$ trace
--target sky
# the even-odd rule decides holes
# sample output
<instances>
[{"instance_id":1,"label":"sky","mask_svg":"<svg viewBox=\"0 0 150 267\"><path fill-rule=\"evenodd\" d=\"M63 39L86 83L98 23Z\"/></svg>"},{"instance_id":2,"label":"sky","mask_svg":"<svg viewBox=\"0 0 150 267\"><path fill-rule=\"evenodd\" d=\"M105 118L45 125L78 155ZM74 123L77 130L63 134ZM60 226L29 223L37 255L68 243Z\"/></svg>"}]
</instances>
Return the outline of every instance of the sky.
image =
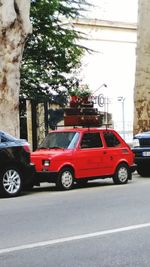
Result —
<instances>
[{"instance_id":1,"label":"sky","mask_svg":"<svg viewBox=\"0 0 150 267\"><path fill-rule=\"evenodd\" d=\"M96 6L91 7L89 12L89 16L92 18L94 18L104 20L122 21L129 22L137 22L138 1L139 0L90 0L89 2Z\"/></svg>"}]
</instances>

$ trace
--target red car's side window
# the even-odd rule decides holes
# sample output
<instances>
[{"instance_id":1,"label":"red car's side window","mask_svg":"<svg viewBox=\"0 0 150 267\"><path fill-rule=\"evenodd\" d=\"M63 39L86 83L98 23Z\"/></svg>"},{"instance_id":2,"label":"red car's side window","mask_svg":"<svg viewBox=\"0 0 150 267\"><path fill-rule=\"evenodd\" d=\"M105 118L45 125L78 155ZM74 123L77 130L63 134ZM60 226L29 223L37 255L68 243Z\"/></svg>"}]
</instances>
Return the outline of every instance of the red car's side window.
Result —
<instances>
[{"instance_id":1,"label":"red car's side window","mask_svg":"<svg viewBox=\"0 0 150 267\"><path fill-rule=\"evenodd\" d=\"M82 138L81 143L81 148L96 148L104 146L102 145L102 141L99 133L98 132L96 133L85 133Z\"/></svg>"},{"instance_id":2,"label":"red car's side window","mask_svg":"<svg viewBox=\"0 0 150 267\"><path fill-rule=\"evenodd\" d=\"M111 132L107 131L109 132L104 132L103 134L107 147L117 147L121 145L121 143L119 139L117 138L113 132Z\"/></svg>"}]
</instances>

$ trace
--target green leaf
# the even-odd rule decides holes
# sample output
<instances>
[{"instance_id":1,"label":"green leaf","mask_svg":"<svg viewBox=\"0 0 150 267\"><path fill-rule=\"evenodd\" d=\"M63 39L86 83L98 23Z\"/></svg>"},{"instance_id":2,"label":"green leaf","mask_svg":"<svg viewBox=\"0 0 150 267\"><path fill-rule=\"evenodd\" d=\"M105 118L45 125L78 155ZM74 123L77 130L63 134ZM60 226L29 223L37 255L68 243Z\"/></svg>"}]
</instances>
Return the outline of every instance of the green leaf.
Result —
<instances>
[{"instance_id":1,"label":"green leaf","mask_svg":"<svg viewBox=\"0 0 150 267\"><path fill-rule=\"evenodd\" d=\"M21 69L21 86L20 95L24 97L36 98L45 97L53 98L52 90L56 91L59 96L60 94L60 102L62 105L66 103L67 93L69 89L77 81L76 72L79 68L81 64L81 58L86 49L77 45L77 39L82 38L81 34L70 27L66 27L66 23L70 18L73 19L79 17L81 11L88 7L86 0L31 0L31 18L33 26L33 33L29 36L25 46ZM62 103L62 95L65 96Z\"/></svg>"}]
</instances>

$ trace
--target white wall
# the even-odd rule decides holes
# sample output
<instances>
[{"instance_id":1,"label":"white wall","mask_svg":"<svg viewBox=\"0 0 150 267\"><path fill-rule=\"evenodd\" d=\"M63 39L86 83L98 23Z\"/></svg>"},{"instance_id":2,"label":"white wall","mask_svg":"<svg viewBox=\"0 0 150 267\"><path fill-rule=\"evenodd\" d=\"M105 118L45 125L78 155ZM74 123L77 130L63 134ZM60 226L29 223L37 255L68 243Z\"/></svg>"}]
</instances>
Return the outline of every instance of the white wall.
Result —
<instances>
[{"instance_id":1,"label":"white wall","mask_svg":"<svg viewBox=\"0 0 150 267\"><path fill-rule=\"evenodd\" d=\"M81 31L86 33L89 39L83 41L82 39L82 44L91 49L95 51L87 54L87 51L82 60L82 70L79 76L83 79L84 83L87 83L93 92L101 85L104 83L107 84L107 88L103 87L96 93L98 94L103 93L105 97L108 97L109 99L108 111L112 113L114 124L114 128L118 131L122 131L122 103L117 101L118 96L123 96L125 99L124 103L125 123L125 131L131 131L132 136L133 124L133 95L135 76L136 48L136 25L127 24L101 21L94 21L90 20L87 25L80 24L76 24L76 27ZM125 138L129 138L127 134Z\"/></svg>"}]
</instances>

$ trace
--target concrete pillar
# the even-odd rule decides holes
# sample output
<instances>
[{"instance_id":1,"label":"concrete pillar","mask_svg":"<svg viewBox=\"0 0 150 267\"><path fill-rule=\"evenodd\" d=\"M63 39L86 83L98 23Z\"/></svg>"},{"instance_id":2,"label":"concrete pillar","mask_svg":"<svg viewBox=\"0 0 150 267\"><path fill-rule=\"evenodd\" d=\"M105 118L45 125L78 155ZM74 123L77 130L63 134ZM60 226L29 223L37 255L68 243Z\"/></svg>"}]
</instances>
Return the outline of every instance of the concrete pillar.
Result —
<instances>
[{"instance_id":1,"label":"concrete pillar","mask_svg":"<svg viewBox=\"0 0 150 267\"><path fill-rule=\"evenodd\" d=\"M27 116L27 138L30 145L30 149L32 150L33 146L32 129L32 115L31 102L30 100L26 100L26 104Z\"/></svg>"},{"instance_id":2,"label":"concrete pillar","mask_svg":"<svg viewBox=\"0 0 150 267\"><path fill-rule=\"evenodd\" d=\"M45 114L44 107L44 103L38 103L37 106L37 145L39 145L43 140L45 136Z\"/></svg>"}]
</instances>

